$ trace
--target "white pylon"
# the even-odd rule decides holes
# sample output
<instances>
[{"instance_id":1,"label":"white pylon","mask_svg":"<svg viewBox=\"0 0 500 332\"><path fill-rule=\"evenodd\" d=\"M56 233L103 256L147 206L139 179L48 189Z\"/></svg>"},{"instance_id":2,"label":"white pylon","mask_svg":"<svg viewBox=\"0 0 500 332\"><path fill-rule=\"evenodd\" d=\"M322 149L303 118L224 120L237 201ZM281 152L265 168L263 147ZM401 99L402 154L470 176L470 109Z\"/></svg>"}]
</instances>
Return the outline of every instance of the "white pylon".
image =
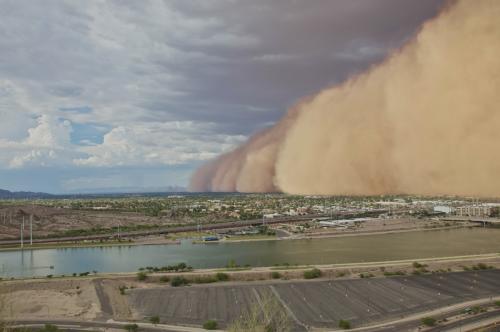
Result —
<instances>
[{"instance_id":1,"label":"white pylon","mask_svg":"<svg viewBox=\"0 0 500 332\"><path fill-rule=\"evenodd\" d=\"M30 244L32 247L33 243L33 229L32 225L33 221L33 216L31 213L30 218Z\"/></svg>"},{"instance_id":2,"label":"white pylon","mask_svg":"<svg viewBox=\"0 0 500 332\"><path fill-rule=\"evenodd\" d=\"M21 248L25 247L24 246L24 225L25 219L24 215L23 215L21 227Z\"/></svg>"}]
</instances>

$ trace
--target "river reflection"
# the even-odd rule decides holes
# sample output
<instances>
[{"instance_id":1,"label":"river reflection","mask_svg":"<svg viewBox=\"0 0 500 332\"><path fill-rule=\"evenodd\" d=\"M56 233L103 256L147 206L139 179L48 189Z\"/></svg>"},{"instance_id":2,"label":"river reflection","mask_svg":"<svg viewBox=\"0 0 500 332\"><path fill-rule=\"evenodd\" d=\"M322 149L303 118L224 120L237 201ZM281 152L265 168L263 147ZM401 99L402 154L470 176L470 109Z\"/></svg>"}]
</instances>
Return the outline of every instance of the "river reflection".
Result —
<instances>
[{"instance_id":1,"label":"river reflection","mask_svg":"<svg viewBox=\"0 0 500 332\"><path fill-rule=\"evenodd\" d=\"M500 252L500 229L474 228L433 231L400 233L336 238L268 241L229 243L194 244L187 240L178 245L153 245L106 247L24 250L0 252L1 277L24 276L67 275L89 271L108 272L129 272L145 266L160 266L184 262L196 268L207 268L224 267L231 259L241 265L266 266L285 263L296 264L321 264L377 261L465 255Z\"/></svg>"}]
</instances>

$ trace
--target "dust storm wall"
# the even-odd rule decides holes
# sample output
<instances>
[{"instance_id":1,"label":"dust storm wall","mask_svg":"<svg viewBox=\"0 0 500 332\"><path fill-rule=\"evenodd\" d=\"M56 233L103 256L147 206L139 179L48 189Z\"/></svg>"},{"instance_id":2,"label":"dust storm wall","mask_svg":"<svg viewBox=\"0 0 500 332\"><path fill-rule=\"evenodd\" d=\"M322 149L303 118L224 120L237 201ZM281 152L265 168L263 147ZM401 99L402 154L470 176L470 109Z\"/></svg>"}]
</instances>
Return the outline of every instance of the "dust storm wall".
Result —
<instances>
[{"instance_id":1,"label":"dust storm wall","mask_svg":"<svg viewBox=\"0 0 500 332\"><path fill-rule=\"evenodd\" d=\"M440 195L500 196L500 0L462 0L453 2L436 18L426 22L414 39L391 55L382 63L340 85L328 88L298 104L275 126L255 135L244 145L202 167L192 176L191 189L198 191L228 191L257 192L280 191L296 194L347 194L364 195L398 193Z\"/></svg>"}]
</instances>

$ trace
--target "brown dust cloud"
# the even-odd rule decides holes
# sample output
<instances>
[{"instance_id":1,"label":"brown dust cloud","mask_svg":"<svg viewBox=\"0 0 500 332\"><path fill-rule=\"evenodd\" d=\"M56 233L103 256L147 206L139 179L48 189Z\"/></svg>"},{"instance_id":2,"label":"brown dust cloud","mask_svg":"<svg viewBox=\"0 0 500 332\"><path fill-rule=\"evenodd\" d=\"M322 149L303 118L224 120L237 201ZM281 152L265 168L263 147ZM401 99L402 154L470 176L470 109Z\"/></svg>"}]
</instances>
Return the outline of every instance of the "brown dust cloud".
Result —
<instances>
[{"instance_id":1,"label":"brown dust cloud","mask_svg":"<svg viewBox=\"0 0 500 332\"><path fill-rule=\"evenodd\" d=\"M194 191L283 192L293 194L360 195L398 194L500 196L500 0L459 0L451 3L435 18L425 23L411 41L365 73L352 77L341 85L333 86L303 100L295 106L274 126L255 135L240 147L203 165L192 176L190 189Z\"/></svg>"}]
</instances>

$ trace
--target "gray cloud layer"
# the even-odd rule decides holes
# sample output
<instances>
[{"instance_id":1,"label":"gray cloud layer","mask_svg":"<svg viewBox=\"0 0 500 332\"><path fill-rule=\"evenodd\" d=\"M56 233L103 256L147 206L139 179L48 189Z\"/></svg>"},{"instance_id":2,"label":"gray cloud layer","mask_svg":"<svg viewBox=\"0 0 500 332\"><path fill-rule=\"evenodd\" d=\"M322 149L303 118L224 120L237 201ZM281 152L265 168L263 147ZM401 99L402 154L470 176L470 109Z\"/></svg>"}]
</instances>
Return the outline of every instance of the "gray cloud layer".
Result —
<instances>
[{"instance_id":1,"label":"gray cloud layer","mask_svg":"<svg viewBox=\"0 0 500 332\"><path fill-rule=\"evenodd\" d=\"M434 15L444 1L438 0L365 0L271 1L216 0L78 1L52 0L42 1L0 0L0 169L14 165L23 168L22 160L29 160L30 167L65 164L74 167L89 166L94 161L93 167L115 167L139 165L143 159L147 165L185 164L189 167L228 149L241 141L243 137L272 124L299 98L327 85L337 83L379 61L392 49L399 47L424 20ZM75 135L77 126L107 127L108 140L96 147L80 147L78 142L68 142L68 135ZM148 142L148 134L126 142L127 134L119 140L138 155L145 154L152 157L128 159L111 153L117 132L142 133L155 131ZM53 151L30 145L30 129L68 148ZM176 161L173 144L153 142L158 136L158 128L165 128L165 140L180 144L183 157ZM58 124L70 121L62 136ZM66 111L86 107L86 111ZM36 130L42 121L44 126Z\"/></svg>"}]
</instances>

